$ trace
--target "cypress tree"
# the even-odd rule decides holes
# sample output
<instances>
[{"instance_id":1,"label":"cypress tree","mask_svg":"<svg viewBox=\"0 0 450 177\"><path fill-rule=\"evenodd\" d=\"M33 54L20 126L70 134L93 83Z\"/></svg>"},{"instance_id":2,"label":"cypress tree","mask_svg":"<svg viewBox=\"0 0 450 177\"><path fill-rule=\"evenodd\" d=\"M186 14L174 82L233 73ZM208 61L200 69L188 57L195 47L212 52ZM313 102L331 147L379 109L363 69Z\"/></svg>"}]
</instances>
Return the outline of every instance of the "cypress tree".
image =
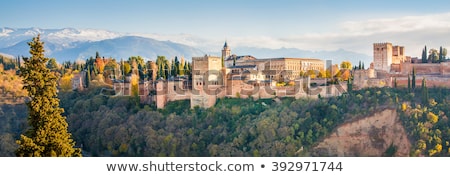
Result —
<instances>
[{"instance_id":1,"label":"cypress tree","mask_svg":"<svg viewBox=\"0 0 450 177\"><path fill-rule=\"evenodd\" d=\"M425 78L423 78L422 83L422 104L424 105L428 105L428 92L426 84L426 82Z\"/></svg>"},{"instance_id":2,"label":"cypress tree","mask_svg":"<svg viewBox=\"0 0 450 177\"><path fill-rule=\"evenodd\" d=\"M185 75L190 75L190 72L189 65L188 61L185 61L184 67L184 71Z\"/></svg>"},{"instance_id":3,"label":"cypress tree","mask_svg":"<svg viewBox=\"0 0 450 177\"><path fill-rule=\"evenodd\" d=\"M19 70L21 66L21 60L20 62L21 58L18 56L17 61Z\"/></svg>"},{"instance_id":4,"label":"cypress tree","mask_svg":"<svg viewBox=\"0 0 450 177\"><path fill-rule=\"evenodd\" d=\"M24 66L20 68L20 76L24 78L24 89L28 90L28 95L32 100L26 103L29 111L28 122L30 128L24 136L22 133L20 140L16 140L19 146L16 152L16 156L35 156L39 157L46 156L63 156L67 157L76 156L81 156L81 150L78 148L74 148L75 143L68 131L68 125L64 117L61 114L65 111L59 105L59 100L57 97L57 77L45 66L49 59L44 56L44 43L40 41L40 34L29 43L31 58L24 58Z\"/></svg>"},{"instance_id":5,"label":"cypress tree","mask_svg":"<svg viewBox=\"0 0 450 177\"><path fill-rule=\"evenodd\" d=\"M172 64L174 68L174 69L173 73L174 71L174 76L182 75L180 73L180 69L179 65L180 67L180 63L177 56L176 58L175 56L175 60L173 64Z\"/></svg>"},{"instance_id":6,"label":"cypress tree","mask_svg":"<svg viewBox=\"0 0 450 177\"><path fill-rule=\"evenodd\" d=\"M91 68L89 64L87 67L86 75L85 79L86 79L85 83L85 87L88 88L90 84L91 76Z\"/></svg>"},{"instance_id":7,"label":"cypress tree","mask_svg":"<svg viewBox=\"0 0 450 177\"><path fill-rule=\"evenodd\" d=\"M412 77L412 85L411 83L412 87L412 90L415 90L416 84L416 76L415 69L413 66Z\"/></svg>"},{"instance_id":8,"label":"cypress tree","mask_svg":"<svg viewBox=\"0 0 450 177\"><path fill-rule=\"evenodd\" d=\"M422 63L427 63L428 62L427 59L427 47L425 46L422 52Z\"/></svg>"},{"instance_id":9,"label":"cypress tree","mask_svg":"<svg viewBox=\"0 0 450 177\"><path fill-rule=\"evenodd\" d=\"M439 57L439 62L443 62L444 61L443 50L442 46L440 46Z\"/></svg>"},{"instance_id":10,"label":"cypress tree","mask_svg":"<svg viewBox=\"0 0 450 177\"><path fill-rule=\"evenodd\" d=\"M408 91L410 94L411 90L411 81L409 73L408 75Z\"/></svg>"},{"instance_id":11,"label":"cypress tree","mask_svg":"<svg viewBox=\"0 0 450 177\"><path fill-rule=\"evenodd\" d=\"M394 78L394 88L397 88L397 80L398 79Z\"/></svg>"},{"instance_id":12,"label":"cypress tree","mask_svg":"<svg viewBox=\"0 0 450 177\"><path fill-rule=\"evenodd\" d=\"M347 81L347 91L349 94L351 90L352 91L353 82L352 84L351 80L353 79L349 78Z\"/></svg>"}]
</instances>

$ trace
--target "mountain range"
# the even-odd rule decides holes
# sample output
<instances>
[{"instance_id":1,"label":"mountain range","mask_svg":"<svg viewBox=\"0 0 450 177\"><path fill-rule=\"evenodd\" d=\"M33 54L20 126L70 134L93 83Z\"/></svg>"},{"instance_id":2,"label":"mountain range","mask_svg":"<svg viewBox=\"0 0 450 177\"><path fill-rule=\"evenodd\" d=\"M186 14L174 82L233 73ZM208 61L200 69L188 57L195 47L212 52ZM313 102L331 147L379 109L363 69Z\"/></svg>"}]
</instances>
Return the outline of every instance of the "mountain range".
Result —
<instances>
[{"instance_id":1,"label":"mountain range","mask_svg":"<svg viewBox=\"0 0 450 177\"><path fill-rule=\"evenodd\" d=\"M29 28L11 28L5 27L0 29L0 53L16 56L29 56L29 47L26 43L39 34L41 35L41 40L45 42L46 57L56 58L58 62L84 60L94 55L98 51L103 57L121 58L125 59L131 56L141 56L147 59L155 59L160 55L165 56L170 59L176 56L182 56L189 60L194 56L202 56L206 54L216 55L220 55L220 48L211 52L206 49L201 49L201 44L192 46L192 44L202 40L196 41L194 37L188 38L183 36L182 43L173 42L162 37L157 40L146 35L118 33L105 30L91 29L77 29L73 28L53 29ZM346 60L356 63L360 61L367 62L371 62L371 57L366 55L341 49L333 51L311 51L294 48L284 48L274 49L237 46L231 50L238 55L251 55L260 58L285 57L293 57L316 58L327 60L331 60L335 63L339 63Z\"/></svg>"}]
</instances>

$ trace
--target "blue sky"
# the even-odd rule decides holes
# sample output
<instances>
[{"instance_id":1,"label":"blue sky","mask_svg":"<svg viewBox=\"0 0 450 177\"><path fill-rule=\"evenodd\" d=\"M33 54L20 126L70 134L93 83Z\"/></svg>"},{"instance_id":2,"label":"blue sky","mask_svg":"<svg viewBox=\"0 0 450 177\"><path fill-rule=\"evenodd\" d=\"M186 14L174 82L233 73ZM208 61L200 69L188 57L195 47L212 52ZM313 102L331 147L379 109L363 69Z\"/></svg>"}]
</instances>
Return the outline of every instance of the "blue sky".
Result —
<instances>
[{"instance_id":1,"label":"blue sky","mask_svg":"<svg viewBox=\"0 0 450 177\"><path fill-rule=\"evenodd\" d=\"M0 5L0 27L24 28L28 27L51 28L63 28L67 27L101 29L126 33L143 33L167 35L188 34L204 40L215 42L227 40L236 46L250 46L275 48L284 47L292 47L313 50L320 50L344 48L351 50L359 50L363 53L369 53L371 43L387 41L408 46L415 49L425 44L450 46L448 38L436 38L449 32L445 29L450 28L450 1L430 1L426 0L416 1L409 1L379 0L375 1L347 0L224 0L190 0L82 0L64 1L56 0L1 0ZM440 31L435 36L423 35L427 33L434 33L432 29ZM406 23L396 27L398 21ZM418 34L412 39L408 39L412 34ZM430 19L439 19L436 21L425 22ZM410 32L412 27L417 33ZM357 47L364 44L366 47Z\"/></svg>"}]
</instances>

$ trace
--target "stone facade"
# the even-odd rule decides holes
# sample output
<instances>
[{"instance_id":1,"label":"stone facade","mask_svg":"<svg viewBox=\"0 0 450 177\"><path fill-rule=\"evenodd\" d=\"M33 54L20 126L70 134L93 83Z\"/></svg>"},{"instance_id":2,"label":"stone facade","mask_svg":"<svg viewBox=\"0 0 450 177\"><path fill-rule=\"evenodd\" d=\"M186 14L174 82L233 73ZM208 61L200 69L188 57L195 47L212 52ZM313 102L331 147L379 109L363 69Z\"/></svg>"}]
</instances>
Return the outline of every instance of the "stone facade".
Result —
<instances>
[{"instance_id":1,"label":"stone facade","mask_svg":"<svg viewBox=\"0 0 450 177\"><path fill-rule=\"evenodd\" d=\"M223 89L225 82L225 69L222 65L222 58L214 56L209 56L205 55L204 57L192 57L192 92L190 97L191 103L192 108L196 106L207 108L213 106L215 102L217 96Z\"/></svg>"},{"instance_id":2,"label":"stone facade","mask_svg":"<svg viewBox=\"0 0 450 177\"><path fill-rule=\"evenodd\" d=\"M428 86L450 87L450 62L432 63L422 63L422 60L416 57L405 56L405 47L401 46L394 46L390 43L375 43L373 46L373 51L374 55L373 62L370 69L366 70L359 70L353 71L353 77L354 89L359 89L367 87L385 87L383 86L393 87L396 81L398 87L407 87L408 74L412 80L411 74L415 71L416 77L416 86L420 86L422 79L426 78Z\"/></svg>"},{"instance_id":3,"label":"stone facade","mask_svg":"<svg viewBox=\"0 0 450 177\"><path fill-rule=\"evenodd\" d=\"M323 60L307 58L277 58L257 59L251 55L241 56L237 56L232 53L226 42L223 48L221 57L205 55L205 56L192 58L192 77L191 81L187 80L182 81L172 80L158 80L156 83L156 95L155 99L157 108L163 108L168 102L178 100L190 100L191 108L197 107L208 108L214 106L218 98L231 97L247 98L251 97L255 99L263 98L290 97L300 98L305 97L315 98L322 97L334 96L342 94L348 90L346 84L340 85L310 87L311 79L300 77L300 73L310 70L320 71L325 69L325 64ZM285 81L291 83L291 86L277 86L276 82ZM187 83L191 83L191 87L186 87Z\"/></svg>"},{"instance_id":4,"label":"stone facade","mask_svg":"<svg viewBox=\"0 0 450 177\"><path fill-rule=\"evenodd\" d=\"M378 70L383 70L389 72L390 70L390 66L392 63L392 44L390 43L376 43L373 45L374 65L375 69Z\"/></svg>"},{"instance_id":5,"label":"stone facade","mask_svg":"<svg viewBox=\"0 0 450 177\"><path fill-rule=\"evenodd\" d=\"M267 59L259 59L264 62L264 68L263 73L266 77L268 79L279 81L288 81L292 80L297 77L303 72L304 73L309 70L320 71L325 69L325 63L323 60L307 58L271 58Z\"/></svg>"}]
</instances>

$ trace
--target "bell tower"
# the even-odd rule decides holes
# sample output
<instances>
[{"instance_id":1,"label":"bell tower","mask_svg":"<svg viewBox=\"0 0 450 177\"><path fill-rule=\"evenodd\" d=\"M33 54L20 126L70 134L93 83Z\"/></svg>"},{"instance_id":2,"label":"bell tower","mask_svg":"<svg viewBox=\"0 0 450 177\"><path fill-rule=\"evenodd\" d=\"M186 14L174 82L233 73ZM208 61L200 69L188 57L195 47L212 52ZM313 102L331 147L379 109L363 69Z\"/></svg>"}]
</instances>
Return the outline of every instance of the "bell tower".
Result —
<instances>
[{"instance_id":1,"label":"bell tower","mask_svg":"<svg viewBox=\"0 0 450 177\"><path fill-rule=\"evenodd\" d=\"M225 60L231 55L231 51L227 44L226 40L223 48L222 51L222 56L223 60Z\"/></svg>"}]
</instances>

